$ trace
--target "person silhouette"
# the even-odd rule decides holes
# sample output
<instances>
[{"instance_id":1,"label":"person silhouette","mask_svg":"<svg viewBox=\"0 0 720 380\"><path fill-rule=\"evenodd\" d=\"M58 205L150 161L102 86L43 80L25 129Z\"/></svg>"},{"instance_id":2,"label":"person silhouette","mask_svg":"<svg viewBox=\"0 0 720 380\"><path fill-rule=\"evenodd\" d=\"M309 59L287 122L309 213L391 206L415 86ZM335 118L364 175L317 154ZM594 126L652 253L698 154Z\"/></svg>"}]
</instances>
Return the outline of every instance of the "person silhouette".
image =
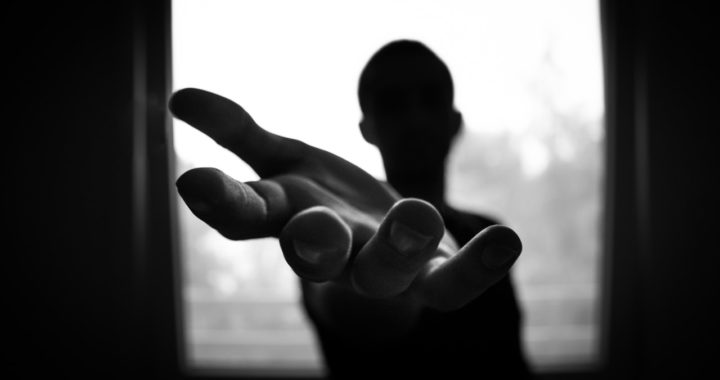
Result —
<instances>
[{"instance_id":1,"label":"person silhouette","mask_svg":"<svg viewBox=\"0 0 720 380\"><path fill-rule=\"evenodd\" d=\"M445 167L450 147L462 124L462 116L454 107L452 78L446 64L421 42L400 39L384 46L371 57L360 77L358 96L363 116L359 126L364 139L380 150L388 181L383 183L354 165L333 154L298 141L270 133L258 126L242 107L228 99L200 89L182 89L171 96L169 107L174 116L197 128L250 165L260 175L260 181L240 182L213 168L194 168L182 174L176 183L180 196L196 216L230 239L248 239L271 236L278 237L285 259L301 280L303 304L317 334L330 378L421 377L461 378L468 377L519 379L531 376L520 344L520 315L509 272L523 248L515 231L489 218L456 210L445 202Z\"/></svg>"}]
</instances>

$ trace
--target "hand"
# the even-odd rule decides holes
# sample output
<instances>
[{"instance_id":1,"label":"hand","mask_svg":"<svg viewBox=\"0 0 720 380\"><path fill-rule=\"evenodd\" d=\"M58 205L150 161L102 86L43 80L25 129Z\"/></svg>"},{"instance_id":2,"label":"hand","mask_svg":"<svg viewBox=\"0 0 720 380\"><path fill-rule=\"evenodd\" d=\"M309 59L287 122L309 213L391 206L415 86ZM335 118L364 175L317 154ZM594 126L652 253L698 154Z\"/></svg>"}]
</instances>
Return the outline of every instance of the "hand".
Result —
<instances>
[{"instance_id":1,"label":"hand","mask_svg":"<svg viewBox=\"0 0 720 380\"><path fill-rule=\"evenodd\" d=\"M503 226L491 226L482 231L463 247L458 248L446 230L439 212L430 204L418 199L402 198L391 188L354 165L330 153L299 141L272 134L259 127L245 110L226 98L199 89L183 89L174 94L170 102L170 109L175 116L206 134L250 165L260 176L260 181L240 182L213 168L197 168L184 173L177 181L178 192L195 215L230 239L248 239L272 236L278 237L285 259L299 277L311 283L310 289L320 298L334 297L346 303L357 301L369 306L380 305L387 310L393 310L392 305L401 305L405 311L425 307L443 310L457 310L506 275L521 251L521 242L512 230Z\"/></svg>"}]
</instances>

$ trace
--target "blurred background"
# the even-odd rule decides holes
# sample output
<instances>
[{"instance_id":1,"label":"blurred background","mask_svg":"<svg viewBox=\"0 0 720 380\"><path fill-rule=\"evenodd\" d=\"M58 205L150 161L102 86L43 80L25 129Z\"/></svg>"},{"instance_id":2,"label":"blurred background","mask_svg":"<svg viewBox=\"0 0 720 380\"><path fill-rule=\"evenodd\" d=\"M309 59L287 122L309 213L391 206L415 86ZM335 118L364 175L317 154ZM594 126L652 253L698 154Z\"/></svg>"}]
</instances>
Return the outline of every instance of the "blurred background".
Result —
<instances>
[{"instance_id":1,"label":"blurred background","mask_svg":"<svg viewBox=\"0 0 720 380\"><path fill-rule=\"evenodd\" d=\"M451 204L473 212L489 214L512 226L522 237L525 251L512 271L524 315L523 339L529 359L537 369L591 365L599 361L601 300L600 263L603 212L604 104L599 5L594 0L510 1L343 1L314 0L228 1L173 0L172 7L173 90L193 86L218 93L240 103L261 126L273 132L301 140L341 156L381 179L384 175L378 152L361 138L357 125L360 115L356 92L359 73L372 54L385 43L401 37L423 41L447 63L455 80L457 108L464 114L465 126L450 159L448 193ZM312 331L299 303L298 280L285 263L275 239L240 242L229 241L196 219L180 200L179 209L182 292L187 359L191 367L322 372L322 363ZM193 167L214 166L245 182L259 178L245 164L184 123L174 120L174 144L177 157L177 175Z\"/></svg>"}]
</instances>

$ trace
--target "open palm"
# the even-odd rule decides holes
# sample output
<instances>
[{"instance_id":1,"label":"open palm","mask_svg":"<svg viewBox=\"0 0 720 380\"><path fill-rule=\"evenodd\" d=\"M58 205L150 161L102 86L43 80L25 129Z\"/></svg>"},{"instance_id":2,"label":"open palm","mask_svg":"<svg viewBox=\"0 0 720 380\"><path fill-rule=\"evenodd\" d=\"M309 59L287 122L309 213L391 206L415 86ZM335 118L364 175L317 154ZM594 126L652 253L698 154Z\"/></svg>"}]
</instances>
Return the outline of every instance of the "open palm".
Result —
<instances>
[{"instance_id":1,"label":"open palm","mask_svg":"<svg viewBox=\"0 0 720 380\"><path fill-rule=\"evenodd\" d=\"M328 312L328 318L332 318L332 309L325 304L350 304L385 310L412 310L423 306L441 310L455 310L474 299L507 274L521 250L520 240L511 229L499 225L486 228L462 247L458 247L447 232L439 212L430 204L419 199L403 198L387 185L342 158L299 141L275 135L259 127L242 107L224 97L199 89L183 89L174 94L169 104L174 115L207 135L251 166L262 179L243 183L213 168L197 168L182 174L177 181L178 192L195 215L230 239L250 239L270 236L279 238L286 261L305 282L304 291L312 293L311 305Z\"/></svg>"}]
</instances>

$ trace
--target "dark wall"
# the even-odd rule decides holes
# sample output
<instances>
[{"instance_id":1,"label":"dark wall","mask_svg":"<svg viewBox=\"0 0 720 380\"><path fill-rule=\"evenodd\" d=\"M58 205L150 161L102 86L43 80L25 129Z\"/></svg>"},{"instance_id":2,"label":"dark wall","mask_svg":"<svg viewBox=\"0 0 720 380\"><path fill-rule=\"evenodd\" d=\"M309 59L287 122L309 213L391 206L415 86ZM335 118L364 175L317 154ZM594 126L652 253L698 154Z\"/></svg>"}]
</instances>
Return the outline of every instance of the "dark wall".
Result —
<instances>
[{"instance_id":1,"label":"dark wall","mask_svg":"<svg viewBox=\"0 0 720 380\"><path fill-rule=\"evenodd\" d=\"M645 168L648 192L646 211L641 220L647 227L648 240L644 248L640 275L643 276L644 318L647 324L644 343L641 348L644 354L646 378L709 378L719 372L713 348L718 346L718 324L720 314L715 306L720 299L720 291L717 229L720 168L718 164L718 75L716 14L708 8L686 5L680 2L658 2L648 6L645 25L640 38L646 41L640 58L644 68L641 81L645 93L640 118L645 120L644 133L647 138L644 144L647 161Z\"/></svg>"},{"instance_id":2,"label":"dark wall","mask_svg":"<svg viewBox=\"0 0 720 380\"><path fill-rule=\"evenodd\" d=\"M168 200L158 196L172 188L162 170L166 165L162 107L165 99L154 88L168 85L157 75L162 46L155 40L162 29L163 2L143 5L127 2L49 3L12 6L4 11L5 63L9 62L3 126L3 227L7 301L4 306L10 338L3 343L12 350L0 373L126 378L149 373L162 377L174 376L178 367L176 325L172 310L173 284ZM609 122L614 123L616 143L628 161L611 163L618 169L613 198L622 211L611 215L621 228L614 233L612 273L625 288L611 287L610 337L610 373L615 378L694 378L717 372L711 347L718 345L716 302L718 298L716 231L717 203L715 149L717 66L710 54L716 48L711 34L715 21L709 9L695 9L680 3L604 1L603 6L608 24L612 98L608 98Z\"/></svg>"},{"instance_id":3,"label":"dark wall","mask_svg":"<svg viewBox=\"0 0 720 380\"><path fill-rule=\"evenodd\" d=\"M707 378L719 371L713 358L719 338L717 324L720 317L714 304L719 300L717 230L718 169L716 148L718 65L713 53L717 48L717 39L712 30L718 21L709 9L678 2L652 1L604 1L608 122L610 130L610 154L617 153L608 161L615 174L610 183L610 254L610 322L608 360L611 378L663 379L668 378Z\"/></svg>"},{"instance_id":4,"label":"dark wall","mask_svg":"<svg viewBox=\"0 0 720 380\"><path fill-rule=\"evenodd\" d=\"M3 203L5 246L3 256L11 258L10 264L3 265L10 274L9 301L4 307L10 316L9 364L0 368L0 373L69 375L102 378L131 378L140 373L163 373L165 366L172 366L174 352L167 335L175 323L165 306L171 301L167 286L156 284L147 277L160 256L167 256L167 251L150 251L148 242L138 228L149 234L150 203L147 157L143 142L148 97L137 90L147 90L147 55L139 41L152 41L147 32L163 20L157 13L164 2L138 7L133 2L29 3L3 11L13 27L3 37L9 41L4 60L10 62L9 79L10 89L6 95L3 135L5 178L3 182ZM157 318L164 313L165 326L157 327ZM146 27L150 17L155 21L152 28ZM145 209L138 207L143 198Z\"/></svg>"}]
</instances>

